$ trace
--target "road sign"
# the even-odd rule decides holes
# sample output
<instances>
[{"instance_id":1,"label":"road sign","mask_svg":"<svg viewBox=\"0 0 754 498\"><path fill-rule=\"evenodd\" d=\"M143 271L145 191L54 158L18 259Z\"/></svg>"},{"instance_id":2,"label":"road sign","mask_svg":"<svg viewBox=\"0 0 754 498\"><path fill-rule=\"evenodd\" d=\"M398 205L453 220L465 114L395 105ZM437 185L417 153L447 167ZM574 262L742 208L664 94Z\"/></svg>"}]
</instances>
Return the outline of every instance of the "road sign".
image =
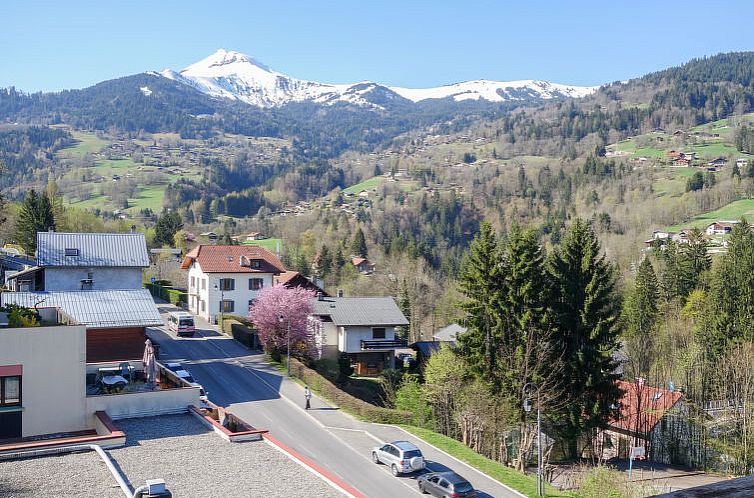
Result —
<instances>
[{"instance_id":1,"label":"road sign","mask_svg":"<svg viewBox=\"0 0 754 498\"><path fill-rule=\"evenodd\" d=\"M150 283L155 283L156 281L156 277L151 277L150 281L152 282Z\"/></svg>"},{"instance_id":2,"label":"road sign","mask_svg":"<svg viewBox=\"0 0 754 498\"><path fill-rule=\"evenodd\" d=\"M630 458L634 459L639 458L643 458L645 455L645 448L643 447L632 447L631 450L631 456Z\"/></svg>"}]
</instances>

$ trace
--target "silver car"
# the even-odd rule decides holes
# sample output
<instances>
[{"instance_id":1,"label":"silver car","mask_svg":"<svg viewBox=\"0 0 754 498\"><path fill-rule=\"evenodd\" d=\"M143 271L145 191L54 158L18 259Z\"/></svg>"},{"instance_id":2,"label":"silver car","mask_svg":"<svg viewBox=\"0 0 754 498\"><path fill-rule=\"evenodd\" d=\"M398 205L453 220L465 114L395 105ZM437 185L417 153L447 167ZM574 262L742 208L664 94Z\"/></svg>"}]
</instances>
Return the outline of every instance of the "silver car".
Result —
<instances>
[{"instance_id":1,"label":"silver car","mask_svg":"<svg viewBox=\"0 0 754 498\"><path fill-rule=\"evenodd\" d=\"M374 448L372 452L372 460L377 464L382 463L389 466L392 474L396 476L421 470L425 468L425 462L421 450L412 443L405 441L397 441Z\"/></svg>"}]
</instances>

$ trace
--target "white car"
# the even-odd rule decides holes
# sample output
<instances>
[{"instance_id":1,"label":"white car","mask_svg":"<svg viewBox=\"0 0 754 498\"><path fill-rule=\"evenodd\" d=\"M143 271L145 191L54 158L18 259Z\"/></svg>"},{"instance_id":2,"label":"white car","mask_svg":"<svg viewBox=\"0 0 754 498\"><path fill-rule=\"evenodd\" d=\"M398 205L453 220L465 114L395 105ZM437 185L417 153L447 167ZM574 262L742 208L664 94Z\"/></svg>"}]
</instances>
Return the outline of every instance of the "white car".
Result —
<instances>
[{"instance_id":1,"label":"white car","mask_svg":"<svg viewBox=\"0 0 754 498\"><path fill-rule=\"evenodd\" d=\"M382 463L389 466L392 474L397 477L402 474L409 473L421 470L425 468L425 462L421 450L412 443L405 441L397 441L374 448L372 452L372 460L377 464Z\"/></svg>"}]
</instances>

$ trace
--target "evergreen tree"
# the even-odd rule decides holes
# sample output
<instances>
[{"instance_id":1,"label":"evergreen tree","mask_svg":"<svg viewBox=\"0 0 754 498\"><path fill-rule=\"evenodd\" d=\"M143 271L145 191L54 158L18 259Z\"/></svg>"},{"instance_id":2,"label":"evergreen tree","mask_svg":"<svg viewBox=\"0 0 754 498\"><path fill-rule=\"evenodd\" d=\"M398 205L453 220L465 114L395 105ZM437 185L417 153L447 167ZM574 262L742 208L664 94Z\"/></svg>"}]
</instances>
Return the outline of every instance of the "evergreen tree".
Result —
<instances>
[{"instance_id":1,"label":"evergreen tree","mask_svg":"<svg viewBox=\"0 0 754 498\"><path fill-rule=\"evenodd\" d=\"M164 212L158 219L155 228L154 244L158 247L167 246L172 248L175 244L174 237L177 232L183 228L183 223L180 215L178 212L173 210L173 211ZM225 243L229 244L233 243L228 241L230 237L226 232Z\"/></svg>"},{"instance_id":2,"label":"evergreen tree","mask_svg":"<svg viewBox=\"0 0 754 498\"><path fill-rule=\"evenodd\" d=\"M612 354L618 349L618 332L616 324L620 306L615 290L615 269L605 258L598 240L590 226L584 220L578 219L569 227L560 247L555 250L548 266L553 286L552 303L556 328L553 338L556 350L560 351L564 356L562 403L554 415L561 435L568 444L569 456L574 458L578 456L577 445L578 438L584 431L605 425L608 418L614 414L614 407L620 395L620 391L615 383L617 375L613 373L617 366Z\"/></svg>"},{"instance_id":3,"label":"evergreen tree","mask_svg":"<svg viewBox=\"0 0 754 498\"><path fill-rule=\"evenodd\" d=\"M640 376L646 376L649 372L654 335L658 313L658 301L660 293L659 284L653 267L648 258L644 258L639 266L634 286L624 303L624 315L627 327L627 334L629 355L634 362L635 369L634 373Z\"/></svg>"},{"instance_id":4,"label":"evergreen tree","mask_svg":"<svg viewBox=\"0 0 754 498\"><path fill-rule=\"evenodd\" d=\"M484 221L480 226L480 231L469 248L459 276L459 289L466 298L459 306L466 313L462 323L468 328L467 332L458 337L459 352L474 373L483 378L492 379L496 370L495 355L499 342L499 322L501 318L498 312L499 304L504 288L504 284L497 238L490 223Z\"/></svg>"},{"instance_id":5,"label":"evergreen tree","mask_svg":"<svg viewBox=\"0 0 754 498\"><path fill-rule=\"evenodd\" d=\"M716 266L713 276L709 302L708 321L698 331L700 341L713 358L722 353L734 341L739 340L754 341L754 280L754 232L746 220L742 219L733 229L728 240L728 251Z\"/></svg>"},{"instance_id":6,"label":"evergreen tree","mask_svg":"<svg viewBox=\"0 0 754 498\"><path fill-rule=\"evenodd\" d=\"M319 256L318 265L317 265L320 276L323 278L327 277L332 271L333 263L333 257L328 247L323 244L320 251Z\"/></svg>"},{"instance_id":7,"label":"evergreen tree","mask_svg":"<svg viewBox=\"0 0 754 498\"><path fill-rule=\"evenodd\" d=\"M366 258L367 256L367 247L365 237L363 232L360 226L359 226L352 240L350 248L352 254L359 257Z\"/></svg>"},{"instance_id":8,"label":"evergreen tree","mask_svg":"<svg viewBox=\"0 0 754 498\"><path fill-rule=\"evenodd\" d=\"M15 230L16 241L21 245L28 254L33 254L36 250L37 238L36 240L37 232L43 232L56 228L53 209L46 192L39 196L33 188L26 197L20 208L16 221Z\"/></svg>"},{"instance_id":9,"label":"evergreen tree","mask_svg":"<svg viewBox=\"0 0 754 498\"><path fill-rule=\"evenodd\" d=\"M401 284L398 301L399 308L409 322L409 325L396 327L396 333L401 337L405 339L409 339L409 333L411 329L412 315L411 297L409 292L407 280L404 278Z\"/></svg>"}]
</instances>

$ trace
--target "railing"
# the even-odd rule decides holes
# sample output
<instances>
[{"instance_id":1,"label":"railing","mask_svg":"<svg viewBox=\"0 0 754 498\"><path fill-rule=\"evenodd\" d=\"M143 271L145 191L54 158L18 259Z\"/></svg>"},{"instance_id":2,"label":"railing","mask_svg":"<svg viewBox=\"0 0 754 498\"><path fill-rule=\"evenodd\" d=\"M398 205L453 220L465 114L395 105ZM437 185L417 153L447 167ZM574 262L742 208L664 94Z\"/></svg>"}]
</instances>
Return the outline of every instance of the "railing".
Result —
<instances>
[{"instance_id":1,"label":"railing","mask_svg":"<svg viewBox=\"0 0 754 498\"><path fill-rule=\"evenodd\" d=\"M405 339L397 338L396 339L386 340L361 340L360 342L361 350L367 350L390 349L401 348L407 346L407 342Z\"/></svg>"}]
</instances>

